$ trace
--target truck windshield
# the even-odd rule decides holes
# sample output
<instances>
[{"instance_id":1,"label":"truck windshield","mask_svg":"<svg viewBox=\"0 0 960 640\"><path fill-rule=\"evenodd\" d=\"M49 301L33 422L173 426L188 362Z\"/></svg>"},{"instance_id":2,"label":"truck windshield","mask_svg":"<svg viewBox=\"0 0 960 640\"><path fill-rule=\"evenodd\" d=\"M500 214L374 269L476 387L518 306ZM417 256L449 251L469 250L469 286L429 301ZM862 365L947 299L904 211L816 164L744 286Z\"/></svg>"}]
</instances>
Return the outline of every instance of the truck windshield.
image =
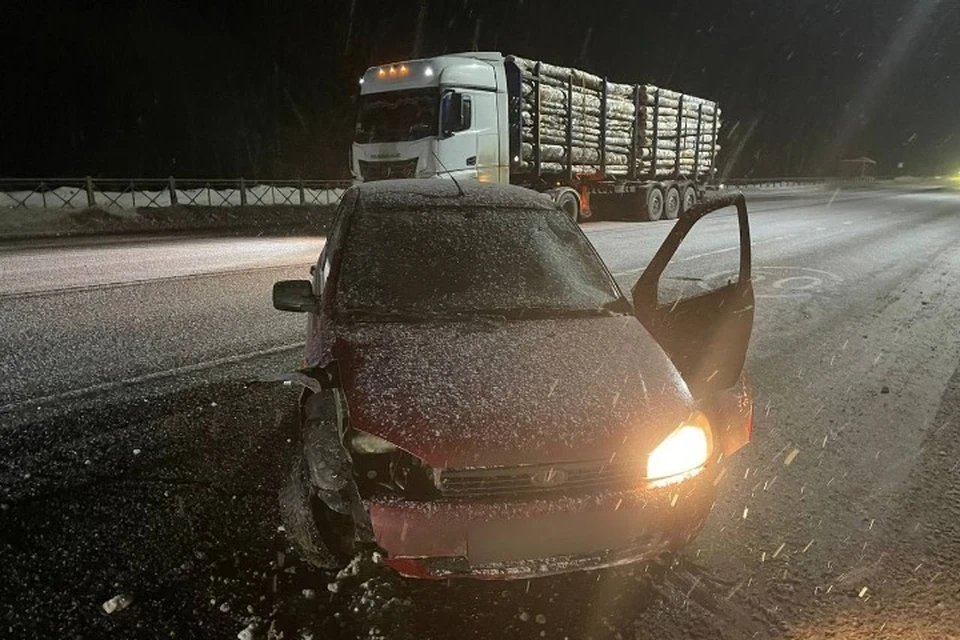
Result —
<instances>
[{"instance_id":1,"label":"truck windshield","mask_svg":"<svg viewBox=\"0 0 960 640\"><path fill-rule=\"evenodd\" d=\"M399 142L419 139L437 134L438 124L439 89L435 87L395 91L361 96L354 141L358 143Z\"/></svg>"},{"instance_id":2,"label":"truck windshield","mask_svg":"<svg viewBox=\"0 0 960 640\"><path fill-rule=\"evenodd\" d=\"M605 268L575 224L556 212L545 210L440 207L414 211L357 210L345 239L344 256L337 284L336 305L339 312L377 315L495 314L521 318L610 313L622 299Z\"/></svg>"}]
</instances>

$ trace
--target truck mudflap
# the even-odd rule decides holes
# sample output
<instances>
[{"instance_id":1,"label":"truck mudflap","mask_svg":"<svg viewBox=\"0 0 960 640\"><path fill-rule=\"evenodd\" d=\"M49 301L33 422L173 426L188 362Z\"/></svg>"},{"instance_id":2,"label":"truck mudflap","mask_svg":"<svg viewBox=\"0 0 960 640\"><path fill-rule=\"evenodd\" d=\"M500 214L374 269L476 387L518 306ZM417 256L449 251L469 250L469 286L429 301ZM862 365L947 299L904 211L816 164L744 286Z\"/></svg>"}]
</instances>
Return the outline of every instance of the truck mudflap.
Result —
<instances>
[{"instance_id":1,"label":"truck mudflap","mask_svg":"<svg viewBox=\"0 0 960 640\"><path fill-rule=\"evenodd\" d=\"M375 540L369 514L363 504L353 476L353 460L341 440L341 409L336 393L328 384L329 379L306 370L283 375L272 379L293 382L303 385L310 392L303 404L301 414L302 448L294 459L288 482L279 495L281 513L288 536L298 545L308 561L323 567L336 567L339 563L335 552L327 548L314 513L312 503L315 498L332 511L348 518L352 525L353 547L375 545Z\"/></svg>"}]
</instances>

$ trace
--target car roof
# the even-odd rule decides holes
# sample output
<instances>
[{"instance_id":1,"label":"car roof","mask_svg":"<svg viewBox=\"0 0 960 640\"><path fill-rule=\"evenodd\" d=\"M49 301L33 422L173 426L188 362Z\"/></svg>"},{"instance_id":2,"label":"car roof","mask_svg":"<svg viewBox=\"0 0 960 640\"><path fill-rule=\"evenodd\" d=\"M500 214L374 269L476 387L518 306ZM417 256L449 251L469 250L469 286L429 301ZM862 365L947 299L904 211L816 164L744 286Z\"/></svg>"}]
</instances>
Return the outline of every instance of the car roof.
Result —
<instances>
[{"instance_id":1,"label":"car roof","mask_svg":"<svg viewBox=\"0 0 960 640\"><path fill-rule=\"evenodd\" d=\"M403 179L366 182L355 186L360 202L365 210L388 209L488 207L507 209L522 209L557 210L549 197L529 189L510 185L486 184L471 180L459 180L459 186L450 179Z\"/></svg>"}]
</instances>

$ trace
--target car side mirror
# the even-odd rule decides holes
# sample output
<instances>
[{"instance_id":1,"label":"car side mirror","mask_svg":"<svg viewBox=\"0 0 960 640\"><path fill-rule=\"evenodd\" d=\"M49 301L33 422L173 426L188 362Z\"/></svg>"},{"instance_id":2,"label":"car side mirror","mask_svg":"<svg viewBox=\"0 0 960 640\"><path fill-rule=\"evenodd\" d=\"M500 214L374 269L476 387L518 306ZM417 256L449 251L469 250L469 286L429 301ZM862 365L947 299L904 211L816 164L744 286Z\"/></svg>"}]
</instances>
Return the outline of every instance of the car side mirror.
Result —
<instances>
[{"instance_id":1,"label":"car side mirror","mask_svg":"<svg viewBox=\"0 0 960 640\"><path fill-rule=\"evenodd\" d=\"M313 294L311 282L306 280L287 280L274 283L272 296L274 308L282 311L318 313L320 309L320 299Z\"/></svg>"}]
</instances>

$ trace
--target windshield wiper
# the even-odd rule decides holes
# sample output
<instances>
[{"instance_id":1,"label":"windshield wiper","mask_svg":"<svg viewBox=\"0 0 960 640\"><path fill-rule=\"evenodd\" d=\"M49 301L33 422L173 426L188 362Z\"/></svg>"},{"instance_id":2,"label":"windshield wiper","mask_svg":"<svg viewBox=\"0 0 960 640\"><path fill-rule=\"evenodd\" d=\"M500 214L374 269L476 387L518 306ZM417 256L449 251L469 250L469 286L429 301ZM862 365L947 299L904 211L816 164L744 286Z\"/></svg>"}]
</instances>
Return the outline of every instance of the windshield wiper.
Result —
<instances>
[{"instance_id":1,"label":"windshield wiper","mask_svg":"<svg viewBox=\"0 0 960 640\"><path fill-rule=\"evenodd\" d=\"M593 308L529 307L521 307L502 309L462 309L446 311L414 311L356 307L346 309L341 312L347 319L363 322L457 322L474 321L493 322L509 320L568 318L609 317L633 314L632 306L626 298L620 297Z\"/></svg>"},{"instance_id":2,"label":"windshield wiper","mask_svg":"<svg viewBox=\"0 0 960 640\"><path fill-rule=\"evenodd\" d=\"M342 312L348 319L363 322L449 322L480 321L488 322L505 319L503 314L469 310L446 312L419 312L373 309L365 309L351 308Z\"/></svg>"},{"instance_id":3,"label":"windshield wiper","mask_svg":"<svg viewBox=\"0 0 960 640\"><path fill-rule=\"evenodd\" d=\"M601 309L611 312L611 315L634 315L634 309L632 304L626 297L620 296L615 300L601 305Z\"/></svg>"},{"instance_id":4,"label":"windshield wiper","mask_svg":"<svg viewBox=\"0 0 960 640\"><path fill-rule=\"evenodd\" d=\"M581 308L577 309L550 307L531 307L500 310L497 313L509 319L519 319L579 318L600 317L610 317L633 314L632 306L626 298L621 297L594 308Z\"/></svg>"}]
</instances>

